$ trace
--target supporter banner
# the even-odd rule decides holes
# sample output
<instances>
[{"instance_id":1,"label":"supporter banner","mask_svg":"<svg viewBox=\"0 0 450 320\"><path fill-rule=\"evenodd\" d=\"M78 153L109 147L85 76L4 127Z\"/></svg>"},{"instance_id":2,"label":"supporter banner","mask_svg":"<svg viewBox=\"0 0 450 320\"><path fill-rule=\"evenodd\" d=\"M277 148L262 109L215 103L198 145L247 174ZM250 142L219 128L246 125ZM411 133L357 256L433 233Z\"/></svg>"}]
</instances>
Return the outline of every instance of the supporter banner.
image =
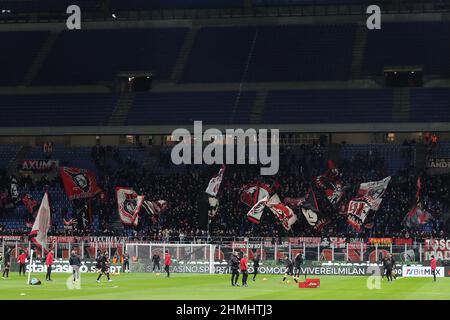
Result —
<instances>
[{"instance_id":1,"label":"supporter banner","mask_svg":"<svg viewBox=\"0 0 450 320\"><path fill-rule=\"evenodd\" d=\"M376 244L379 246L389 246L394 243L392 238L369 238L368 240L368 244L374 245Z\"/></svg>"},{"instance_id":2,"label":"supporter banner","mask_svg":"<svg viewBox=\"0 0 450 320\"><path fill-rule=\"evenodd\" d=\"M83 169L77 168L62 167L60 170L60 175L64 185L65 189L67 195L70 200L84 198L89 198L94 196L101 191L96 182L96 178L94 173L90 171Z\"/></svg>"},{"instance_id":3,"label":"supporter banner","mask_svg":"<svg viewBox=\"0 0 450 320\"><path fill-rule=\"evenodd\" d=\"M441 174L450 173L450 158L436 158L432 157L434 158L427 158L426 165L426 167L427 173L432 174Z\"/></svg>"},{"instance_id":4,"label":"supporter banner","mask_svg":"<svg viewBox=\"0 0 450 320\"><path fill-rule=\"evenodd\" d=\"M437 260L450 260L450 240L440 239L427 239L425 240L424 249L424 260L431 260L431 255L434 255Z\"/></svg>"},{"instance_id":5,"label":"supporter banner","mask_svg":"<svg viewBox=\"0 0 450 320\"><path fill-rule=\"evenodd\" d=\"M431 267L415 266L403 266L402 275L405 277L433 277L433 275L431 272ZM437 267L436 270L436 277L443 277L445 276L444 271L445 267Z\"/></svg>"},{"instance_id":6,"label":"supporter banner","mask_svg":"<svg viewBox=\"0 0 450 320\"><path fill-rule=\"evenodd\" d=\"M404 244L408 245L408 246L413 244L413 239L409 238L410 239L394 238L394 245L406 245Z\"/></svg>"},{"instance_id":7,"label":"supporter banner","mask_svg":"<svg viewBox=\"0 0 450 320\"><path fill-rule=\"evenodd\" d=\"M75 243L84 241L85 242L108 242L112 243L117 242L125 242L127 238L126 237L108 236L48 236L47 242L52 243Z\"/></svg>"},{"instance_id":8,"label":"supporter banner","mask_svg":"<svg viewBox=\"0 0 450 320\"><path fill-rule=\"evenodd\" d=\"M39 173L48 172L53 170L57 170L59 166L59 161L57 160L24 160L21 165L21 170L24 171L29 171L35 173Z\"/></svg>"},{"instance_id":9,"label":"supporter banner","mask_svg":"<svg viewBox=\"0 0 450 320\"><path fill-rule=\"evenodd\" d=\"M0 235L0 239L4 241L23 241L23 237L21 236L5 235Z\"/></svg>"}]
</instances>

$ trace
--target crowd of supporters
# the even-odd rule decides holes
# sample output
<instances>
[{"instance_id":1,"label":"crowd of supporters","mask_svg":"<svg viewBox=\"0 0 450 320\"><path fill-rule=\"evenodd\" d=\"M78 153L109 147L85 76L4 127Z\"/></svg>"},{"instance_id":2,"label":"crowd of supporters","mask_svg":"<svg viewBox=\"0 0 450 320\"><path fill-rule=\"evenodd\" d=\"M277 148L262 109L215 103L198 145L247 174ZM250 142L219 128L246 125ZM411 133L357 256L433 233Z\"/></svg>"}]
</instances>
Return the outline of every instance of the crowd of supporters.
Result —
<instances>
[{"instance_id":1,"label":"crowd of supporters","mask_svg":"<svg viewBox=\"0 0 450 320\"><path fill-rule=\"evenodd\" d=\"M58 228L57 222L51 227L54 235L91 235L128 236L135 239L182 241L187 238L210 235L215 237L238 236L276 237L289 236L314 236L322 234L308 225L301 212L296 210L298 221L292 231L286 231L270 211L265 212L260 224L252 224L245 215L249 208L239 201L243 186L257 180L270 184L278 182L280 186L277 192L281 199L288 197L298 198L306 194L314 178L325 171L328 154L326 147L314 145L286 146L281 148L279 173L272 177L259 177L259 167L255 165L231 165L227 167L218 196L220 205L217 214L211 217L208 230L201 230L198 225L198 199L204 192L209 180L218 170L218 166L188 166L181 170L161 174L158 169L172 166L167 150L161 150L158 164L150 167L144 166L116 148L96 146L92 148L91 157L97 168L98 183L104 191L91 201L92 214L98 217L99 223L96 227L87 221L87 201L77 201L71 210L62 207L61 214L66 220L77 219L77 224L65 229ZM446 217L449 210L449 197L450 175L432 176L410 165L410 161L405 160L405 167L392 177L380 209L375 213L371 228L363 228L359 233L347 223L345 215L337 210L332 216L332 221L321 232L327 236L358 237L444 237L450 234L450 221ZM388 176L384 159L375 151L354 154L351 160L338 160L337 164L341 178L347 187L342 203L346 203L355 196L360 183L378 180ZM162 214L151 216L142 213L138 229L127 227L123 229L113 227L118 218L114 187L127 186L144 195L149 200L167 200L170 208ZM405 215L416 203L417 177L422 176L422 196L425 207L435 218L425 227L407 228L403 222ZM0 232L11 234L26 234L25 230L2 230L1 221L2 217L14 215L14 204L9 193L10 178L4 172L0 177ZM27 176L18 179L19 190L42 190L46 188L63 188L59 178L50 179L43 177L37 180Z\"/></svg>"}]
</instances>

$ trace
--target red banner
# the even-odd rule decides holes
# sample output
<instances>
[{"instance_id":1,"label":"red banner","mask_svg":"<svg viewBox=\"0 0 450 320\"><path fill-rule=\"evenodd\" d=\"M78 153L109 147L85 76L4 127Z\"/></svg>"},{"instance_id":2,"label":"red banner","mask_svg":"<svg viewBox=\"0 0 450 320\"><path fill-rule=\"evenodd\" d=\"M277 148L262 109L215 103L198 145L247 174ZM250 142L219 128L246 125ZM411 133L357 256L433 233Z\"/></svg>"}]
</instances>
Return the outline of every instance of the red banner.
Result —
<instances>
[{"instance_id":1,"label":"red banner","mask_svg":"<svg viewBox=\"0 0 450 320\"><path fill-rule=\"evenodd\" d=\"M98 186L96 180L95 174L93 172L83 169L78 168L62 167L60 170L60 175L64 185L65 189L67 195L70 200L84 198L90 198L102 191Z\"/></svg>"}]
</instances>

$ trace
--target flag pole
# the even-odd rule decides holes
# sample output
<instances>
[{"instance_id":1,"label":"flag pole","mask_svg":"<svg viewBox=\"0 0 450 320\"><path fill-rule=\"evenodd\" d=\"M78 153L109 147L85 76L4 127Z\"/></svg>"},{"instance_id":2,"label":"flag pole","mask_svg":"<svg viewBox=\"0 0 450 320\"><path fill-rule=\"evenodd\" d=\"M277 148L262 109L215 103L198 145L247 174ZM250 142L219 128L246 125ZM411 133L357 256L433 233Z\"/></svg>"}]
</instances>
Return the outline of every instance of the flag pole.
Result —
<instances>
[{"instance_id":1,"label":"flag pole","mask_svg":"<svg viewBox=\"0 0 450 320\"><path fill-rule=\"evenodd\" d=\"M31 270L33 258L33 251L34 253L33 249L31 249L30 260L29 264L28 277L27 284L30 284Z\"/></svg>"}]
</instances>

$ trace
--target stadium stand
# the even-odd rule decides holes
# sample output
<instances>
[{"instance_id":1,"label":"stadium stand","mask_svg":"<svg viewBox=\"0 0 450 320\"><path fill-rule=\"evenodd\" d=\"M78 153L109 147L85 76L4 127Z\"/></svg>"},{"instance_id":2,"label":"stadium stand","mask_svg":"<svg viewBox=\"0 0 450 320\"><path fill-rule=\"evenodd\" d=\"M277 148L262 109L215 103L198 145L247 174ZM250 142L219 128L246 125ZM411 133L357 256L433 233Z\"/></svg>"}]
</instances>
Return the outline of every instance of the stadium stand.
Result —
<instances>
[{"instance_id":1,"label":"stadium stand","mask_svg":"<svg viewBox=\"0 0 450 320\"><path fill-rule=\"evenodd\" d=\"M449 110L450 102L450 89L446 88L416 88L411 90L411 112L410 121L415 122L446 122L450 121L450 114Z\"/></svg>"},{"instance_id":2,"label":"stadium stand","mask_svg":"<svg viewBox=\"0 0 450 320\"><path fill-rule=\"evenodd\" d=\"M33 59L39 50L44 41L49 34L49 32L27 32L0 32L0 48L1 52L0 59L0 63L2 67L2 75L0 78L0 85L6 85L11 86L16 85L20 85L28 69L31 65Z\"/></svg>"},{"instance_id":3,"label":"stadium stand","mask_svg":"<svg viewBox=\"0 0 450 320\"><path fill-rule=\"evenodd\" d=\"M347 80L350 76L353 42L356 25L325 25L309 26L262 27L257 29L257 33L254 51L250 60L247 81L292 81Z\"/></svg>"},{"instance_id":4,"label":"stadium stand","mask_svg":"<svg viewBox=\"0 0 450 320\"><path fill-rule=\"evenodd\" d=\"M34 84L43 85L59 85L112 83L118 72L123 72L142 70L152 72L157 80L165 80L169 78L183 41L187 29L181 28L157 28L155 29L132 29L110 30L84 30L75 32L65 31L60 34L46 59L40 72Z\"/></svg>"},{"instance_id":5,"label":"stadium stand","mask_svg":"<svg viewBox=\"0 0 450 320\"><path fill-rule=\"evenodd\" d=\"M327 123L382 122L392 122L392 91L389 89L361 89L359 90L306 90L274 91L269 93L266 107L263 119L263 123Z\"/></svg>"},{"instance_id":6,"label":"stadium stand","mask_svg":"<svg viewBox=\"0 0 450 320\"><path fill-rule=\"evenodd\" d=\"M58 126L105 125L115 106L117 98L117 95L107 94L92 93L87 94L23 95L5 95L1 96L2 104L2 116L0 119L0 126L6 127L29 126Z\"/></svg>"},{"instance_id":7,"label":"stadium stand","mask_svg":"<svg viewBox=\"0 0 450 320\"><path fill-rule=\"evenodd\" d=\"M367 35L367 44L365 52L365 58L362 71L363 75L383 75L383 67L402 66L423 66L425 74L434 75L440 75L448 77L450 74L450 62L447 58L450 54L450 44L448 40L450 37L450 24L447 22L407 22L403 23L387 23L383 24L382 32L369 32Z\"/></svg>"},{"instance_id":8,"label":"stadium stand","mask_svg":"<svg viewBox=\"0 0 450 320\"><path fill-rule=\"evenodd\" d=\"M0 145L0 169L4 169L7 168L10 163L14 160L16 155L20 148L20 146L12 144L13 145Z\"/></svg>"},{"instance_id":9,"label":"stadium stand","mask_svg":"<svg viewBox=\"0 0 450 320\"><path fill-rule=\"evenodd\" d=\"M198 34L187 63L183 77L181 82L239 82L243 80L250 82L271 81L345 80L349 78L350 72L355 25L321 25L317 26L245 27L210 28L201 29ZM248 63L248 73L244 76ZM213 74L211 70L217 70Z\"/></svg>"},{"instance_id":10,"label":"stadium stand","mask_svg":"<svg viewBox=\"0 0 450 320\"><path fill-rule=\"evenodd\" d=\"M200 120L207 124L216 124L233 122L234 123L248 123L249 115L255 96L254 92L245 92L241 95L236 112L233 117L233 109L237 96L237 92L187 92L185 93L139 93L136 95L135 102L129 114L126 124L131 125L154 125L177 124L193 124L193 121Z\"/></svg>"}]
</instances>

